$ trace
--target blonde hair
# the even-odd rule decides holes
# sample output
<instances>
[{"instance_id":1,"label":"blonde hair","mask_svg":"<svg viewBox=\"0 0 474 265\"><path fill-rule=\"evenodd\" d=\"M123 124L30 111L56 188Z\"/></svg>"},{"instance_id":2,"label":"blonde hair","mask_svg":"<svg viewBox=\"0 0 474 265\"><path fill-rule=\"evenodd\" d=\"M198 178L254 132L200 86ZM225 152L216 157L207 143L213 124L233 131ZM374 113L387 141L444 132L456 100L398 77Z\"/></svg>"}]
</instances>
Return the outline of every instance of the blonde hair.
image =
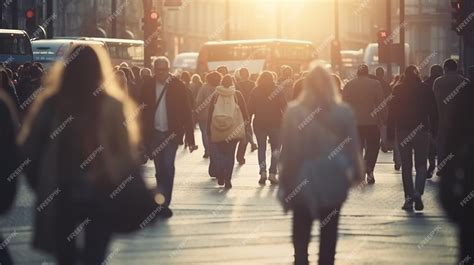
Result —
<instances>
[{"instance_id":1,"label":"blonde hair","mask_svg":"<svg viewBox=\"0 0 474 265\"><path fill-rule=\"evenodd\" d=\"M112 158L105 161L105 169L109 174L111 181L116 183L120 180L119 171L126 165L119 165L123 160L136 160L138 156L138 145L140 141L140 129L136 118L131 119L136 111L137 106L121 88L117 81L109 56L103 46L93 45L75 45L69 51L65 60L55 63L45 76L42 86L41 91L32 105L31 109L26 118L18 138L18 143L23 144L31 133L32 125L39 111L47 100L54 96L61 97L57 104L63 104L64 99L80 107L74 110L82 111L91 106L87 104L94 101L101 110L98 121L97 134L97 140L104 145L104 152ZM86 63L84 56L96 56L97 62L90 62L92 71L100 71L100 73L94 73L98 83L96 87L84 87L84 91L77 91L69 86L72 82L66 78L74 77L73 72L80 70L81 65ZM117 129L123 129L118 126L125 126L127 141L118 141ZM84 83L89 86L95 82L90 80L82 80L73 86L81 87ZM58 106L54 106L56 114L61 110ZM122 124L121 118L125 118L126 124ZM84 98L76 98L79 94ZM119 108L124 113L120 113Z\"/></svg>"},{"instance_id":2,"label":"blonde hair","mask_svg":"<svg viewBox=\"0 0 474 265\"><path fill-rule=\"evenodd\" d=\"M334 79L331 74L321 65L316 62L312 62L309 67L309 71L304 81L302 93L298 96L298 101L305 105L312 107L319 106L328 106L341 103L340 93L337 90L337 88Z\"/></svg>"}]
</instances>

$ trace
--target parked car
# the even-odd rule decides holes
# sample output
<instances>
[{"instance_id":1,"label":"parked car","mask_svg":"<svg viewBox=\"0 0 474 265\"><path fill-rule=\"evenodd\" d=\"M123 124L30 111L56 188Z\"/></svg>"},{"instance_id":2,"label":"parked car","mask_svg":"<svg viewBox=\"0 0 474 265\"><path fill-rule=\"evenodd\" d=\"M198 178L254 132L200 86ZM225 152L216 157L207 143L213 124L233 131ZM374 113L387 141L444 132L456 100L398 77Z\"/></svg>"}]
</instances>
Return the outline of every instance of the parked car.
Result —
<instances>
[{"instance_id":1,"label":"parked car","mask_svg":"<svg viewBox=\"0 0 474 265\"><path fill-rule=\"evenodd\" d=\"M16 69L18 66L28 62L33 62L33 55L32 51L31 44L28 34L22 30L0 29L0 63L12 69Z\"/></svg>"}]
</instances>

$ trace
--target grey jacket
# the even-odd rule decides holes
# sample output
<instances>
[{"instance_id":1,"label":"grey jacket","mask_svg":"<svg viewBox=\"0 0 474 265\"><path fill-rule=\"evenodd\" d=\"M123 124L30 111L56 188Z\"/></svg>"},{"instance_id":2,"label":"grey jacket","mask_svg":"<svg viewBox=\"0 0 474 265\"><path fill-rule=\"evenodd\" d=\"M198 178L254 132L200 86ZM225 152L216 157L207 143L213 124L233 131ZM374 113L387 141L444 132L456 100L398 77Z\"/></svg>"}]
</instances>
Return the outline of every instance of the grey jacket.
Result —
<instances>
[{"instance_id":1,"label":"grey jacket","mask_svg":"<svg viewBox=\"0 0 474 265\"><path fill-rule=\"evenodd\" d=\"M350 186L358 183L362 180L363 174L362 159L359 150L359 141L354 116L350 108L346 104L316 108L317 112L301 104L292 103L286 112L283 120L282 139L281 167L279 193L279 198L286 210L302 206L310 210L316 219L320 210L330 205L340 206L347 196ZM312 167L311 173L303 172L305 165Z\"/></svg>"},{"instance_id":2,"label":"grey jacket","mask_svg":"<svg viewBox=\"0 0 474 265\"><path fill-rule=\"evenodd\" d=\"M385 123L388 111L386 104L384 104L383 91L382 87L379 81L365 76L359 76L347 83L343 91L343 99L353 108L358 126L371 125L380 125ZM386 103L389 99L387 97Z\"/></svg>"},{"instance_id":3,"label":"grey jacket","mask_svg":"<svg viewBox=\"0 0 474 265\"><path fill-rule=\"evenodd\" d=\"M196 102L194 109L194 113L196 116L198 122L207 122L208 118L209 107L211 103L215 89L216 88L212 86L206 83L205 83L198 92Z\"/></svg>"}]
</instances>

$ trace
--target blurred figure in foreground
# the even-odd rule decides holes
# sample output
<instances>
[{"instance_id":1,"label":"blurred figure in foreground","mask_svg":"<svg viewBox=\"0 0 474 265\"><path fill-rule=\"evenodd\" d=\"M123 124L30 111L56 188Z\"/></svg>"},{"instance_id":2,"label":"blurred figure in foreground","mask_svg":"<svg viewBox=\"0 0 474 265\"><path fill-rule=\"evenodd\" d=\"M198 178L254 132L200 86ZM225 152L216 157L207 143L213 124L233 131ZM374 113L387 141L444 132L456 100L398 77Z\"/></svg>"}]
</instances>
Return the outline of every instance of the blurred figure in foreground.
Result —
<instances>
[{"instance_id":1,"label":"blurred figure in foreground","mask_svg":"<svg viewBox=\"0 0 474 265\"><path fill-rule=\"evenodd\" d=\"M260 185L265 185L267 178L267 173L270 173L268 180L273 184L278 184L277 173L278 158L281 150L281 126L283 114L286 109L287 104L284 94L280 93L275 93L276 87L270 72L263 71L257 81L257 86L250 95L248 103L248 108L250 121L254 115L253 126L257 140L258 146L258 159L260 179L259 182ZM271 150L271 163L268 172L267 171L266 153L268 140L270 142Z\"/></svg>"},{"instance_id":2,"label":"blurred figure in foreground","mask_svg":"<svg viewBox=\"0 0 474 265\"><path fill-rule=\"evenodd\" d=\"M433 92L430 88L423 84L416 66L411 65L405 69L405 77L401 84L395 87L393 93L393 100L390 102L387 135L389 143L392 147L395 139L395 131L397 136L397 144L400 151L402 162L402 176L405 199L402 209L408 211L413 211L413 203L416 211L420 211L424 209L422 198L424 191L427 172L427 162L429 147L430 134L436 137L437 119L436 105ZM415 162L415 172L416 170L415 185L413 182L413 159Z\"/></svg>"},{"instance_id":3,"label":"blurred figure in foreground","mask_svg":"<svg viewBox=\"0 0 474 265\"><path fill-rule=\"evenodd\" d=\"M368 65L360 65L357 73L357 77L347 83L343 91L343 95L344 101L348 103L352 108L355 114L359 135L361 142L361 153L365 150L364 159L366 163L367 184L371 185L375 183L374 170L378 157L380 146L380 134L379 127L384 125L384 121L383 117L386 117L387 108L382 105L383 97L382 88L380 82L369 77Z\"/></svg>"},{"instance_id":4,"label":"blurred figure in foreground","mask_svg":"<svg viewBox=\"0 0 474 265\"><path fill-rule=\"evenodd\" d=\"M339 218L342 205L346 199L350 186L358 184L363 181L362 161L354 115L349 107L340 102L340 97L332 77L323 67L311 65L309 75L305 80L303 92L294 105L290 105L283 120L283 142L281 158L281 168L279 197L286 210L293 209L293 242L295 253L295 265L308 265L308 247L311 237L311 232L314 219L320 219L319 265L330 265L334 264L338 231ZM321 110L316 115L314 110Z\"/></svg>"},{"instance_id":5,"label":"blurred figure in foreground","mask_svg":"<svg viewBox=\"0 0 474 265\"><path fill-rule=\"evenodd\" d=\"M471 81L465 86L462 81L457 85L461 88L455 100L444 101L450 106L452 112L444 113L447 125L450 130L446 131L446 139L443 141L444 145L437 145L446 155L444 160L438 159L438 173L440 176L440 183L439 183L441 203L449 218L457 224L458 228L459 250L459 264L466 264L466 257L474 257L474 162L474 106L473 102L474 98L474 86ZM458 75L452 72L450 75L444 75L452 81L458 79L457 83L461 80ZM437 79L435 83L442 82L438 85L444 84L447 80ZM439 96L442 92L443 86L437 86ZM451 88L448 86L443 89ZM448 96L446 99L453 98Z\"/></svg>"},{"instance_id":6,"label":"blurred figure in foreground","mask_svg":"<svg viewBox=\"0 0 474 265\"><path fill-rule=\"evenodd\" d=\"M0 158L0 216L4 215L9 210L13 203L16 194L17 176L15 176L15 172L21 163L18 150L16 143L16 134L19 128L19 125L14 104L10 96L5 92L3 87L5 83L2 79L6 77L0 73ZM0 248L0 264L5 265L12 265L13 261L8 251L7 245L2 245ZM5 242L1 234L0 235L0 242Z\"/></svg>"},{"instance_id":7,"label":"blurred figure in foreground","mask_svg":"<svg viewBox=\"0 0 474 265\"><path fill-rule=\"evenodd\" d=\"M111 63L105 50L90 46L76 46L68 56L70 63L65 66L58 64L54 66L49 75L51 87L46 88L36 101L26 119L18 139L25 156L31 159L31 164L25 168L29 182L37 196L33 246L38 249L55 256L59 265L82 264L97 265L103 262L115 226L123 221L110 215L111 208L105 206L111 192L129 176L136 164L136 147L139 140L138 126L134 119L128 119L135 109L134 104L119 87L114 78L107 82L104 73L110 73ZM121 211L131 215L130 208L122 207ZM95 93L102 85L104 89L99 93ZM139 180L140 175L135 175L135 182ZM124 127L124 119L128 123Z\"/></svg>"}]
</instances>

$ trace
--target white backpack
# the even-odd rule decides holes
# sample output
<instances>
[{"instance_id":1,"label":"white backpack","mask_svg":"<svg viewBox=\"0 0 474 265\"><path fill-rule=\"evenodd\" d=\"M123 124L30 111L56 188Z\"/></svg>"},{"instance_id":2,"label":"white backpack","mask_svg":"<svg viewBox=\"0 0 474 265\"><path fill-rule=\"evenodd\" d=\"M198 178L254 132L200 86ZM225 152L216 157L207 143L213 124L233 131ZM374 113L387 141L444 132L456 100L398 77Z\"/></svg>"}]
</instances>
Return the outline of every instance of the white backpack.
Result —
<instances>
[{"instance_id":1,"label":"white backpack","mask_svg":"<svg viewBox=\"0 0 474 265\"><path fill-rule=\"evenodd\" d=\"M219 95L216 101L214 106L214 110L212 114L211 127L211 141L215 143L224 141L228 142L235 139L241 139L245 137L245 129L246 125L243 120L243 116L235 96L225 96Z\"/></svg>"}]
</instances>

